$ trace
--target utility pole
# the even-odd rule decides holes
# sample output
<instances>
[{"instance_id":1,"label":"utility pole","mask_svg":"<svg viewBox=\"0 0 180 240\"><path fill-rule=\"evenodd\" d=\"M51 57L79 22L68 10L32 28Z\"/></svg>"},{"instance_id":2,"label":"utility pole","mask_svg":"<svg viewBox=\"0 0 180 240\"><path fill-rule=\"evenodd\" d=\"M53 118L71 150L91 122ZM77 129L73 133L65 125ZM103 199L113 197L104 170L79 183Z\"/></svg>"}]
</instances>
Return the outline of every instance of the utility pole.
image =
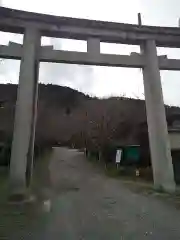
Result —
<instances>
[{"instance_id":1,"label":"utility pole","mask_svg":"<svg viewBox=\"0 0 180 240\"><path fill-rule=\"evenodd\" d=\"M142 24L141 13L138 13L138 25L141 26L142 26Z\"/></svg>"}]
</instances>

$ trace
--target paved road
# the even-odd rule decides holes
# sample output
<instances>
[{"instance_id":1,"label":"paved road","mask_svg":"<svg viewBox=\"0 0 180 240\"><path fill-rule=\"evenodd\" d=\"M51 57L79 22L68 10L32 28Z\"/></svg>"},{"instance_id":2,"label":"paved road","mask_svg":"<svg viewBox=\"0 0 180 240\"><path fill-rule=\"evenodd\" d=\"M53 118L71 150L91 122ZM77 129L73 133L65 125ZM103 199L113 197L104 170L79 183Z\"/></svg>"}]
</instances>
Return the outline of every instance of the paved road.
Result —
<instances>
[{"instance_id":1,"label":"paved road","mask_svg":"<svg viewBox=\"0 0 180 240\"><path fill-rule=\"evenodd\" d=\"M132 192L123 185L119 180L111 179L105 176L91 164L85 160L83 154L75 150L68 150L64 148L55 148L50 164L50 168L52 187L54 193L52 199L52 208L50 212L44 214L43 220L43 224L31 233L30 239L55 240L83 240L81 239L90 240L116 240L125 239L129 240L154 239L160 240L173 239L180 239L180 212L172 207L151 196L145 196Z\"/></svg>"}]
</instances>

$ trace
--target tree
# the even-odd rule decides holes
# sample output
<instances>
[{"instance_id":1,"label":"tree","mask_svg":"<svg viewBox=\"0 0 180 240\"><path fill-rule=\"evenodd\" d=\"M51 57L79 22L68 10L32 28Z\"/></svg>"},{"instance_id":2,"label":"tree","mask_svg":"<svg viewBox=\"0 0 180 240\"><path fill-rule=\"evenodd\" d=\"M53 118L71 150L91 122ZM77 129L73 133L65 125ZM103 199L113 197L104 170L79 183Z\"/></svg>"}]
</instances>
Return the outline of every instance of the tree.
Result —
<instances>
[{"instance_id":1,"label":"tree","mask_svg":"<svg viewBox=\"0 0 180 240\"><path fill-rule=\"evenodd\" d=\"M116 101L115 99L109 99L105 100L92 100L87 103L86 108L86 119L85 124L86 126L84 130L85 140L88 149L92 151L98 151L101 157L106 149L111 146L115 139L117 128L123 121L124 123L124 109L122 109L119 105L119 107L114 105Z\"/></svg>"}]
</instances>

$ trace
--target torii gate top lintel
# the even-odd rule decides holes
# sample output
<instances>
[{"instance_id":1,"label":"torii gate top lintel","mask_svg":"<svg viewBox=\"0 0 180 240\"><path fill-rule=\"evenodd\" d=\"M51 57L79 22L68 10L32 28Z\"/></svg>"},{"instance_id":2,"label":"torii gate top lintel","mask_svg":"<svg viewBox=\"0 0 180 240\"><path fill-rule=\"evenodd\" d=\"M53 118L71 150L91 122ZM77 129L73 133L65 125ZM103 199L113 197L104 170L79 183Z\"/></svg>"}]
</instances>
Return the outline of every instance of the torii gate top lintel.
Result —
<instances>
[{"instance_id":1,"label":"torii gate top lintel","mask_svg":"<svg viewBox=\"0 0 180 240\"><path fill-rule=\"evenodd\" d=\"M0 31L3 31L17 33L24 33L25 28L30 25L36 26L41 32L42 36L57 37L69 38L76 39L86 40L90 37L95 37L99 38L103 42L107 42L129 44L140 44L143 40L152 39L156 40L156 46L173 47L180 47L180 28L176 27L161 27L130 24L100 21L93 20L64 17L29 12L0 7Z\"/></svg>"}]
</instances>

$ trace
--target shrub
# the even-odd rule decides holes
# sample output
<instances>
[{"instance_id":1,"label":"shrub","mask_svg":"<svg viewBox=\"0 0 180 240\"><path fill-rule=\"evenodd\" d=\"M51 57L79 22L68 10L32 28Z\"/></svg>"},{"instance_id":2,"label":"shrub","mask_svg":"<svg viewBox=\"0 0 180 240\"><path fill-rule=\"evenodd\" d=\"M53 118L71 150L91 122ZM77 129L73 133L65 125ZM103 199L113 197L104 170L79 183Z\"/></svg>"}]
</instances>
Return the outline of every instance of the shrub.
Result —
<instances>
[{"instance_id":1,"label":"shrub","mask_svg":"<svg viewBox=\"0 0 180 240\"><path fill-rule=\"evenodd\" d=\"M110 163L115 162L116 152L116 147L112 144L108 144L110 145L105 145L101 148L102 158L106 164Z\"/></svg>"},{"instance_id":2,"label":"shrub","mask_svg":"<svg viewBox=\"0 0 180 240\"><path fill-rule=\"evenodd\" d=\"M11 149L11 145L8 141L7 143L0 147L0 166L8 166L10 165Z\"/></svg>"},{"instance_id":3,"label":"shrub","mask_svg":"<svg viewBox=\"0 0 180 240\"><path fill-rule=\"evenodd\" d=\"M1 146L0 147L0 166L8 166L10 165L11 151L11 140L9 140ZM39 145L35 144L34 149L34 159L38 159L39 156L44 153L44 151L48 149L50 147L48 146Z\"/></svg>"}]
</instances>

